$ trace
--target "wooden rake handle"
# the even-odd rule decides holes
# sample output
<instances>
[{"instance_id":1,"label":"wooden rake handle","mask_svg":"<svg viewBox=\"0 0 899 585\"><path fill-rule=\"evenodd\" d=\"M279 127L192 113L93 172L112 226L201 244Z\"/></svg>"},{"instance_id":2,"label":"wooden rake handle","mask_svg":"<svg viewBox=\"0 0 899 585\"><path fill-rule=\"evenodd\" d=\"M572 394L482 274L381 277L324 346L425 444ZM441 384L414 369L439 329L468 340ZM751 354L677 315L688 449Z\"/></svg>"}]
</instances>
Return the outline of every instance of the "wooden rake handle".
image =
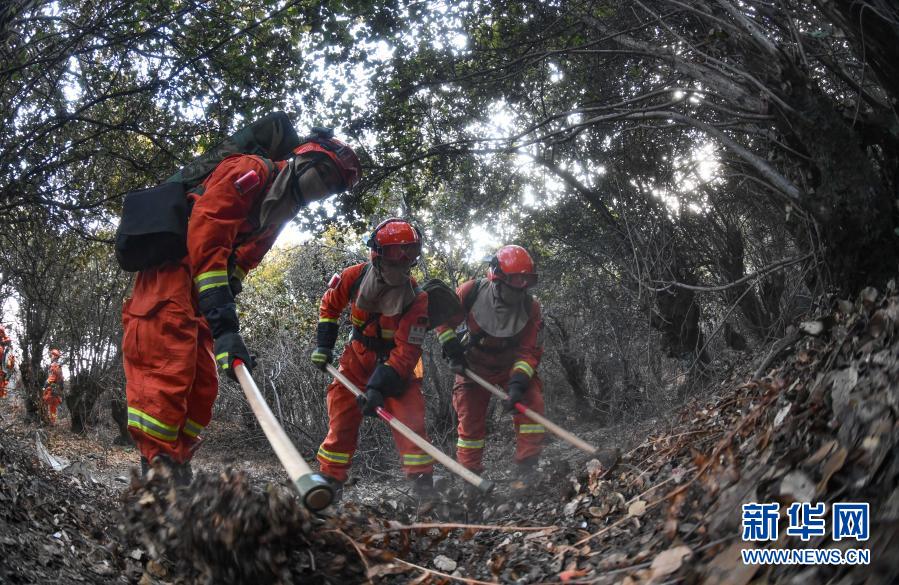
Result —
<instances>
[{"instance_id":1,"label":"wooden rake handle","mask_svg":"<svg viewBox=\"0 0 899 585\"><path fill-rule=\"evenodd\" d=\"M490 491L494 486L493 482L482 478L441 451L424 439L382 407L378 407L376 413L394 429L408 439L443 465L449 470L486 493ZM331 364L327 364L326 368L328 373L338 380L344 387L357 397L363 394L347 377Z\"/></svg>"},{"instance_id":2,"label":"wooden rake handle","mask_svg":"<svg viewBox=\"0 0 899 585\"><path fill-rule=\"evenodd\" d=\"M516 411L517 410L533 421L541 424L552 433L572 445L592 455L598 454L598 448L588 443L554 423L542 415L528 408L520 403L515 404ZM489 382L467 367L464 371L466 376L502 400L508 400L508 394L497 386Z\"/></svg>"},{"instance_id":3,"label":"wooden rake handle","mask_svg":"<svg viewBox=\"0 0 899 585\"><path fill-rule=\"evenodd\" d=\"M328 506L333 499L333 490L329 482L321 475L314 472L300 454L276 419L249 372L244 363L239 360L234 360L234 372L263 431L289 477L298 490L305 505L312 510L320 510Z\"/></svg>"}]
</instances>

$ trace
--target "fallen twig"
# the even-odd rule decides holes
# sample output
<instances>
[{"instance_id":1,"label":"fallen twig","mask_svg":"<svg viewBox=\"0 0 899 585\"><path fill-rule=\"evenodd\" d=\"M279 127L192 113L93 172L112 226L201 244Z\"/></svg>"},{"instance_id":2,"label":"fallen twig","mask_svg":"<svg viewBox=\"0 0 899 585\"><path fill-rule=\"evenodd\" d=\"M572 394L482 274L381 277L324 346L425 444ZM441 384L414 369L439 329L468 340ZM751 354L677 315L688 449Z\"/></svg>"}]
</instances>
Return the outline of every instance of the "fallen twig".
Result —
<instances>
[{"instance_id":1,"label":"fallen twig","mask_svg":"<svg viewBox=\"0 0 899 585\"><path fill-rule=\"evenodd\" d=\"M338 529L324 531L327 533L335 533L339 535L350 542L362 561L366 576L366 583L372 584L372 582L369 576L370 567L367 561L366 555L354 540L342 531Z\"/></svg>"},{"instance_id":2,"label":"fallen twig","mask_svg":"<svg viewBox=\"0 0 899 585\"><path fill-rule=\"evenodd\" d=\"M406 531L424 529L462 529L479 531L483 530L513 532L535 532L545 530L556 529L559 527L553 526L527 527L523 526L487 525L465 524L453 523L415 523L417 524L395 526L384 529L374 535L392 532Z\"/></svg>"},{"instance_id":3,"label":"fallen twig","mask_svg":"<svg viewBox=\"0 0 899 585\"><path fill-rule=\"evenodd\" d=\"M424 567L404 560L396 557L392 562L398 562L424 572L428 574L435 575L449 579L475 585L495 585L499 582L493 581L489 582L485 581L457 576Z\"/></svg>"}]
</instances>

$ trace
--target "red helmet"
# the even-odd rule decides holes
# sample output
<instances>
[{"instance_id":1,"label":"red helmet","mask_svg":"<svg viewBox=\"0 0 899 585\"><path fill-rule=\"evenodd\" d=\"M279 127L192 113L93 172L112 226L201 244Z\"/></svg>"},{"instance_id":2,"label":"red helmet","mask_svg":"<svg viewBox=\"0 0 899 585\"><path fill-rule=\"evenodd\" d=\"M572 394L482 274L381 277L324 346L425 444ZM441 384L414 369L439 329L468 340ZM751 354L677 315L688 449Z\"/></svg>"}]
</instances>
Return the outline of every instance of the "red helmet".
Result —
<instances>
[{"instance_id":1,"label":"red helmet","mask_svg":"<svg viewBox=\"0 0 899 585\"><path fill-rule=\"evenodd\" d=\"M315 127L312 134L299 146L292 152L296 155L301 155L310 152L320 152L329 157L335 164L343 180L343 190L351 189L359 182L361 175L361 166L357 155L349 145L333 137L333 130L324 128Z\"/></svg>"},{"instance_id":2,"label":"red helmet","mask_svg":"<svg viewBox=\"0 0 899 585\"><path fill-rule=\"evenodd\" d=\"M61 354L60 350L56 349L52 349L51 348L50 353L51 358L57 358L61 356Z\"/></svg>"},{"instance_id":3,"label":"red helmet","mask_svg":"<svg viewBox=\"0 0 899 585\"><path fill-rule=\"evenodd\" d=\"M397 218L389 218L376 226L366 242L367 247L371 248L371 260L380 257L396 262L405 260L411 265L416 263L421 253L421 234L410 222Z\"/></svg>"},{"instance_id":4,"label":"red helmet","mask_svg":"<svg viewBox=\"0 0 899 585\"><path fill-rule=\"evenodd\" d=\"M507 245L500 249L491 260L487 273L487 278L491 281L498 280L514 288L527 288L537 284L538 278L532 258L524 248L516 245Z\"/></svg>"}]
</instances>

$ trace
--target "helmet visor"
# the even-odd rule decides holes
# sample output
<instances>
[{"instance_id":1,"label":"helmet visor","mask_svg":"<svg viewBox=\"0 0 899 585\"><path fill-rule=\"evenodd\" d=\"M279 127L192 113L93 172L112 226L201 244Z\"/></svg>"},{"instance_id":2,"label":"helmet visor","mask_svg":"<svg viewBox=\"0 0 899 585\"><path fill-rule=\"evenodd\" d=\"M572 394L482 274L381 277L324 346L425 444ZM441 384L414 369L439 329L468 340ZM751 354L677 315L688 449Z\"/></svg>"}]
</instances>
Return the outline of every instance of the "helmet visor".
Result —
<instances>
[{"instance_id":1,"label":"helmet visor","mask_svg":"<svg viewBox=\"0 0 899 585\"><path fill-rule=\"evenodd\" d=\"M503 283L514 288L529 288L535 286L538 281L538 275L535 273L516 273L512 274L501 274L500 279Z\"/></svg>"},{"instance_id":2,"label":"helmet visor","mask_svg":"<svg viewBox=\"0 0 899 585\"><path fill-rule=\"evenodd\" d=\"M355 153L349 146L330 139L323 139L316 141L320 146L333 154L335 162L339 165L344 184L343 188L353 188L358 181L358 172L355 170L358 166L358 159Z\"/></svg>"},{"instance_id":3,"label":"helmet visor","mask_svg":"<svg viewBox=\"0 0 899 585\"><path fill-rule=\"evenodd\" d=\"M386 245L382 247L381 256L386 260L392 262L404 262L411 265L417 262L421 254L421 243L409 243L407 244L400 244Z\"/></svg>"}]
</instances>

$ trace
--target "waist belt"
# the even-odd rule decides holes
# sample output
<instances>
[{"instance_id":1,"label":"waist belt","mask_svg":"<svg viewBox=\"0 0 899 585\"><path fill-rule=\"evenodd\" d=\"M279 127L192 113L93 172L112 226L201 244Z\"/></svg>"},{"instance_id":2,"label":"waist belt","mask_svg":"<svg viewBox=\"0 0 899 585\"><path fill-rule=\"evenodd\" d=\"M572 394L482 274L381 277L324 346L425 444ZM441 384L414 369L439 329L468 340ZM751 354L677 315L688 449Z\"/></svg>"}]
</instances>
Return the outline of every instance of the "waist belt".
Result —
<instances>
[{"instance_id":1,"label":"waist belt","mask_svg":"<svg viewBox=\"0 0 899 585\"><path fill-rule=\"evenodd\" d=\"M468 331L462 336L462 345L467 350L476 350L490 354L497 354L505 352L511 349L516 344L510 339L504 339L500 344L493 346L488 346L480 343L488 336L483 330L473 334Z\"/></svg>"},{"instance_id":2,"label":"waist belt","mask_svg":"<svg viewBox=\"0 0 899 585\"><path fill-rule=\"evenodd\" d=\"M364 335L359 327L354 327L352 332L351 339L358 341L367 349L381 353L385 353L390 351L396 346L393 340L388 340L373 336Z\"/></svg>"}]
</instances>

